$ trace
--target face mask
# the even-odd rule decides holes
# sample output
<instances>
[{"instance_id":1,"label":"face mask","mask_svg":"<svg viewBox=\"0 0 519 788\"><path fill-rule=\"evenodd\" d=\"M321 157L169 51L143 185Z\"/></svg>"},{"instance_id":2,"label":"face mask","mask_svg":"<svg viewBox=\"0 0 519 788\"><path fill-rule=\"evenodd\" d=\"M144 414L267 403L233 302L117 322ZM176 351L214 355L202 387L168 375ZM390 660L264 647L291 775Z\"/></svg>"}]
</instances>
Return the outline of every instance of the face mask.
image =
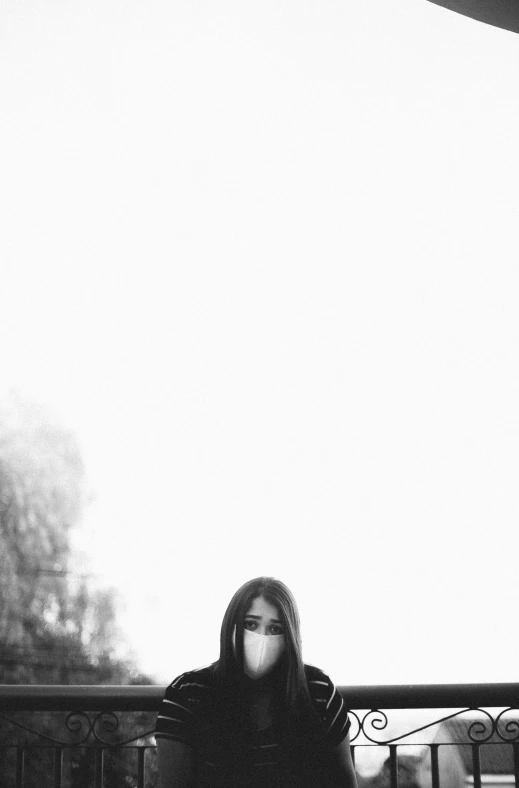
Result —
<instances>
[{"instance_id":1,"label":"face mask","mask_svg":"<svg viewBox=\"0 0 519 788\"><path fill-rule=\"evenodd\" d=\"M249 677L254 679L259 678L269 672L278 661L285 649L285 637L283 634L277 635L262 635L249 630L244 630L244 671Z\"/></svg>"}]
</instances>

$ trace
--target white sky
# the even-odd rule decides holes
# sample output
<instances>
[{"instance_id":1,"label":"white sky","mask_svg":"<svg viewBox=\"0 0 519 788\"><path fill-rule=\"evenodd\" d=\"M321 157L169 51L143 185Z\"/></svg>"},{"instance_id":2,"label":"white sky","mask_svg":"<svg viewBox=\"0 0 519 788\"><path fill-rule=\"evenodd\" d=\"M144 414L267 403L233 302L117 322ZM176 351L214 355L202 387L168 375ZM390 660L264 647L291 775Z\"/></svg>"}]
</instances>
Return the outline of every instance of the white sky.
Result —
<instances>
[{"instance_id":1,"label":"white sky","mask_svg":"<svg viewBox=\"0 0 519 788\"><path fill-rule=\"evenodd\" d=\"M162 681L217 658L220 621L231 595L242 582L260 574L276 574L292 588L300 605L306 661L320 665L338 684L517 681L517 567L519 491L519 279L517 234L519 223L519 38L419 0L228 0L224 2L147 0L4 0L0 12L1 200L0 267L1 394L13 389L43 405L78 436L95 501L87 511L76 543L90 554L91 568L122 594L121 623L143 669Z\"/></svg>"}]
</instances>

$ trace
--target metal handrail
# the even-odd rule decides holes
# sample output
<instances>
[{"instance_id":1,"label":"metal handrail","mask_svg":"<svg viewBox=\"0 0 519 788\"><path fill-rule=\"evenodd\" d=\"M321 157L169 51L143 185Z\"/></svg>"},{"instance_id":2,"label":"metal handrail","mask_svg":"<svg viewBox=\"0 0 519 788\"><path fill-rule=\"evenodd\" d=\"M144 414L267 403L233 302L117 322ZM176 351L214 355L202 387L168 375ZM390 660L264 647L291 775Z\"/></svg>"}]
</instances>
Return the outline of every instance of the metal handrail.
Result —
<instances>
[{"instance_id":1,"label":"metal handrail","mask_svg":"<svg viewBox=\"0 0 519 788\"><path fill-rule=\"evenodd\" d=\"M0 711L104 711L157 711L167 686L160 685L0 685ZM484 684L433 684L358 686L337 686L350 709L411 709L501 707L519 708L519 683L488 683Z\"/></svg>"}]
</instances>

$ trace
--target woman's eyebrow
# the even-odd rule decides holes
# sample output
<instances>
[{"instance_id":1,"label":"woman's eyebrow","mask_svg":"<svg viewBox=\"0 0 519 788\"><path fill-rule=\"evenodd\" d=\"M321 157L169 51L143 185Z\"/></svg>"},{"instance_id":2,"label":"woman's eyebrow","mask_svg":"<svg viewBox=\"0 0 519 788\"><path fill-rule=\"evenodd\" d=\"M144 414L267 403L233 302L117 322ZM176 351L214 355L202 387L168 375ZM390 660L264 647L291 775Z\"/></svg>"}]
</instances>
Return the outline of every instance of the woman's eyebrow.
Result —
<instances>
[{"instance_id":1,"label":"woman's eyebrow","mask_svg":"<svg viewBox=\"0 0 519 788\"><path fill-rule=\"evenodd\" d=\"M246 614L245 618L250 618L254 619L261 620L262 616L260 616L252 614ZM277 619L271 618L269 622L274 623L281 624L282 622L281 621Z\"/></svg>"}]
</instances>

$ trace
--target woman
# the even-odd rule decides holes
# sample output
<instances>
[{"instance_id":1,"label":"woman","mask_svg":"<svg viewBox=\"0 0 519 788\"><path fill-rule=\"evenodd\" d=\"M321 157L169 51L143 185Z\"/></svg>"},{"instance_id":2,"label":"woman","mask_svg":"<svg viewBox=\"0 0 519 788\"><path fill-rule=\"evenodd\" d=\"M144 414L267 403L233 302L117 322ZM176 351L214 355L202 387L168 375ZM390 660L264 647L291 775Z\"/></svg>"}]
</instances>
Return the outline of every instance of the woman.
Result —
<instances>
[{"instance_id":1,"label":"woman","mask_svg":"<svg viewBox=\"0 0 519 788\"><path fill-rule=\"evenodd\" d=\"M327 675L302 661L299 616L294 598L286 586L275 578L261 577L245 583L233 596L222 622L219 660L212 665L182 674L168 686L159 712L156 730L160 788L294 788L357 788L348 734L350 724L343 700Z\"/></svg>"}]
</instances>

